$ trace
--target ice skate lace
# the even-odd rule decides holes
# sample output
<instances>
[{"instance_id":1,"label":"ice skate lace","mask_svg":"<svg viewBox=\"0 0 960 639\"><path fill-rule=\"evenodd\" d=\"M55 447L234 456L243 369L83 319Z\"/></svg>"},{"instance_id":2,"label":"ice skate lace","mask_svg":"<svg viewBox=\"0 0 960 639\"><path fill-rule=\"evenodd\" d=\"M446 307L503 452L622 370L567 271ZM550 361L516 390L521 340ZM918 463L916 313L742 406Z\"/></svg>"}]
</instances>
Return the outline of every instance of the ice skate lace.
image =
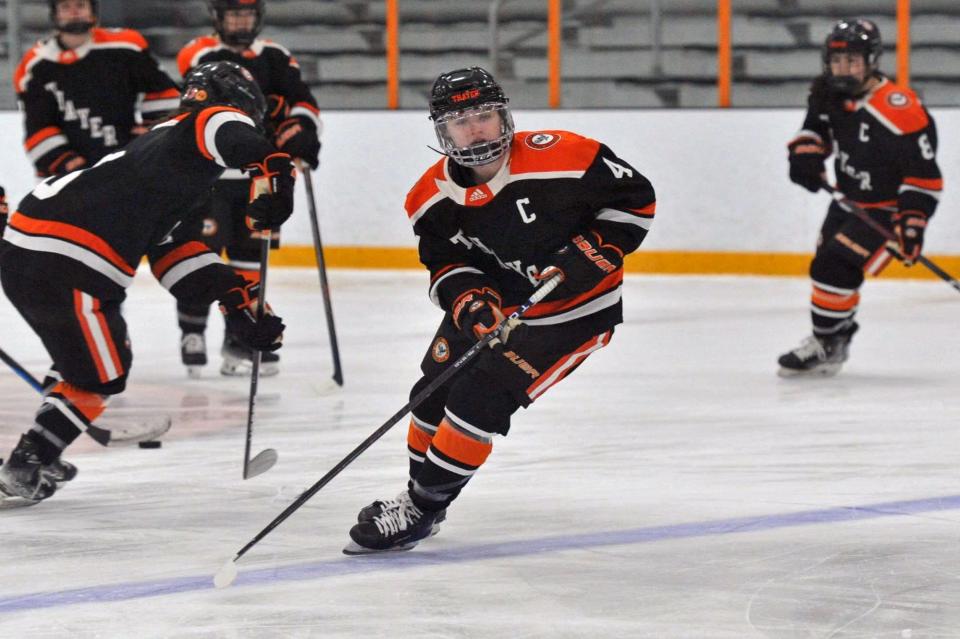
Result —
<instances>
[{"instance_id":1,"label":"ice skate lace","mask_svg":"<svg viewBox=\"0 0 960 639\"><path fill-rule=\"evenodd\" d=\"M374 522L381 534L392 535L405 530L410 526L418 522L423 515L422 511L414 505L410 498L406 497L395 500L379 515L374 518Z\"/></svg>"},{"instance_id":2,"label":"ice skate lace","mask_svg":"<svg viewBox=\"0 0 960 639\"><path fill-rule=\"evenodd\" d=\"M794 349L793 353L802 361L815 357L820 360L825 360L827 356L822 343L814 336L809 336L802 342L800 346Z\"/></svg>"}]
</instances>

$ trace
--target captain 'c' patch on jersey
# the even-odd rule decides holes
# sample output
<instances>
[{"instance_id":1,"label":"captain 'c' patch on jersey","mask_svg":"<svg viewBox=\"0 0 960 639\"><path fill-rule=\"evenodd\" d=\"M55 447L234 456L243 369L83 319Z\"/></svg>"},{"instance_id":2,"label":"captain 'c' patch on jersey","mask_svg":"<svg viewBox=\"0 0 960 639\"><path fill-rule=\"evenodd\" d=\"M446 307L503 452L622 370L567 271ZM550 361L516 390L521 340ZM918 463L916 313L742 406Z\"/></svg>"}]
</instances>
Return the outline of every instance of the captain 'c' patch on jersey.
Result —
<instances>
[{"instance_id":1,"label":"captain 'c' patch on jersey","mask_svg":"<svg viewBox=\"0 0 960 639\"><path fill-rule=\"evenodd\" d=\"M544 150L553 146L559 142L561 138L560 134L556 134L545 132L539 132L535 133L531 133L524 138L524 143L533 150Z\"/></svg>"}]
</instances>

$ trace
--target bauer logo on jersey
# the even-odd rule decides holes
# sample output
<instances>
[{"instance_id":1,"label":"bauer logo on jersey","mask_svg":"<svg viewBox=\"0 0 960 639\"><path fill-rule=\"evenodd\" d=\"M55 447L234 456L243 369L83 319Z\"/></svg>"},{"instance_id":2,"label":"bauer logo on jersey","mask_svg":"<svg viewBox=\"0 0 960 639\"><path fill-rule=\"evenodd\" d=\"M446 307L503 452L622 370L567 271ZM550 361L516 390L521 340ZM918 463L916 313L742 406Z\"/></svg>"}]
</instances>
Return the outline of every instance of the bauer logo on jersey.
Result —
<instances>
[{"instance_id":1,"label":"bauer logo on jersey","mask_svg":"<svg viewBox=\"0 0 960 639\"><path fill-rule=\"evenodd\" d=\"M894 108L906 108L911 104L911 100L906 94L899 92L892 92L887 97L887 103Z\"/></svg>"},{"instance_id":2,"label":"bauer logo on jersey","mask_svg":"<svg viewBox=\"0 0 960 639\"><path fill-rule=\"evenodd\" d=\"M527 146L535 150L544 150L553 146L560 141L561 136L553 134L540 132L529 134L524 141Z\"/></svg>"},{"instance_id":3,"label":"bauer logo on jersey","mask_svg":"<svg viewBox=\"0 0 960 639\"><path fill-rule=\"evenodd\" d=\"M431 348L431 354L434 360L439 363L442 363L448 360L450 353L448 342L442 337L438 337Z\"/></svg>"}]
</instances>

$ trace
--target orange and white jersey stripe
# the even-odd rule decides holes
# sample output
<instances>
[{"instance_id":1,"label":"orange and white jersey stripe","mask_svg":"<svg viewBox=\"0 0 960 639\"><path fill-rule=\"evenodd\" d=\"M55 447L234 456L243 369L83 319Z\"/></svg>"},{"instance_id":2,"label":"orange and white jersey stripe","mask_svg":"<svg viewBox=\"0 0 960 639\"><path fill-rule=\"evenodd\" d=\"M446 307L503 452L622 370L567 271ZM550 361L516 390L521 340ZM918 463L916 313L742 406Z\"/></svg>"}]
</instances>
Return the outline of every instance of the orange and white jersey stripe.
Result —
<instances>
[{"instance_id":1,"label":"orange and white jersey stripe","mask_svg":"<svg viewBox=\"0 0 960 639\"><path fill-rule=\"evenodd\" d=\"M136 270L124 260L104 239L85 229L63 222L31 218L17 211L10 218L4 239L16 246L29 250L57 254L73 259L107 278L123 288L130 287Z\"/></svg>"},{"instance_id":2,"label":"orange and white jersey stripe","mask_svg":"<svg viewBox=\"0 0 960 639\"><path fill-rule=\"evenodd\" d=\"M87 348L94 361L101 382L106 383L121 377L125 372L119 356L117 347L112 337L103 314L100 309L100 300L79 290L74 290L74 305L76 317L79 323L86 342Z\"/></svg>"},{"instance_id":3,"label":"orange and white jersey stripe","mask_svg":"<svg viewBox=\"0 0 960 639\"><path fill-rule=\"evenodd\" d=\"M905 177L899 188L899 193L902 194L909 191L914 191L933 198L939 202L943 189L943 178L936 178Z\"/></svg>"},{"instance_id":4,"label":"orange and white jersey stripe","mask_svg":"<svg viewBox=\"0 0 960 639\"><path fill-rule=\"evenodd\" d=\"M218 165L227 168L228 166L216 144L217 133L221 127L229 122L240 122L253 128L257 128L252 119L242 111L233 107L216 106L201 110L196 120L196 144L204 158L215 161Z\"/></svg>"},{"instance_id":5,"label":"orange and white jersey stripe","mask_svg":"<svg viewBox=\"0 0 960 639\"><path fill-rule=\"evenodd\" d=\"M176 284L191 274L211 264L223 264L223 260L200 241L191 241L177 247L152 264L152 271L157 280L168 290L172 289Z\"/></svg>"},{"instance_id":6,"label":"orange and white jersey stripe","mask_svg":"<svg viewBox=\"0 0 960 639\"><path fill-rule=\"evenodd\" d=\"M60 147L66 148L69 143L68 138L60 128L56 126L47 126L27 138L24 143L25 149L30 160L35 163L43 156Z\"/></svg>"},{"instance_id":7,"label":"orange and white jersey stripe","mask_svg":"<svg viewBox=\"0 0 960 639\"><path fill-rule=\"evenodd\" d=\"M525 390L532 401L536 399L564 378L591 355L609 344L612 333L607 331L589 340L569 354L560 359L549 369L543 372L534 383Z\"/></svg>"}]
</instances>

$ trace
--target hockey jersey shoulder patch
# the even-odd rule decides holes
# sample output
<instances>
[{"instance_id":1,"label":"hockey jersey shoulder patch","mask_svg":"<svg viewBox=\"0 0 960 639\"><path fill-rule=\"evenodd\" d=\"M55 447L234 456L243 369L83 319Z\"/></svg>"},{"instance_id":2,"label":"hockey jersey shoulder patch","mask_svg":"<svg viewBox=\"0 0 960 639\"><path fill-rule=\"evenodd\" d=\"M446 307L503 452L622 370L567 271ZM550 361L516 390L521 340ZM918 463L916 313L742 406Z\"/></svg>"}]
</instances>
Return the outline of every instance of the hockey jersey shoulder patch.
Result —
<instances>
[{"instance_id":1,"label":"hockey jersey shoulder patch","mask_svg":"<svg viewBox=\"0 0 960 639\"><path fill-rule=\"evenodd\" d=\"M512 145L510 171L513 176L528 174L543 174L537 177L580 177L592 164L599 150L599 142L572 132L557 130L516 133Z\"/></svg>"},{"instance_id":2,"label":"hockey jersey shoulder patch","mask_svg":"<svg viewBox=\"0 0 960 639\"><path fill-rule=\"evenodd\" d=\"M105 28L98 27L91 30L93 44L107 47L118 46L122 47L127 46L132 49L145 50L148 48L148 43L141 33L133 29Z\"/></svg>"},{"instance_id":3,"label":"hockey jersey shoulder patch","mask_svg":"<svg viewBox=\"0 0 960 639\"><path fill-rule=\"evenodd\" d=\"M916 94L909 88L898 86L889 81L876 90L866 103L865 108L885 126L897 135L906 135L922 130L929 125L929 117Z\"/></svg>"},{"instance_id":4,"label":"hockey jersey shoulder patch","mask_svg":"<svg viewBox=\"0 0 960 639\"><path fill-rule=\"evenodd\" d=\"M444 168L445 159L441 159L427 170L421 177L407 195L405 203L405 209L411 224L415 225L417 222L430 207L445 196L442 192L438 183L446 180Z\"/></svg>"}]
</instances>

